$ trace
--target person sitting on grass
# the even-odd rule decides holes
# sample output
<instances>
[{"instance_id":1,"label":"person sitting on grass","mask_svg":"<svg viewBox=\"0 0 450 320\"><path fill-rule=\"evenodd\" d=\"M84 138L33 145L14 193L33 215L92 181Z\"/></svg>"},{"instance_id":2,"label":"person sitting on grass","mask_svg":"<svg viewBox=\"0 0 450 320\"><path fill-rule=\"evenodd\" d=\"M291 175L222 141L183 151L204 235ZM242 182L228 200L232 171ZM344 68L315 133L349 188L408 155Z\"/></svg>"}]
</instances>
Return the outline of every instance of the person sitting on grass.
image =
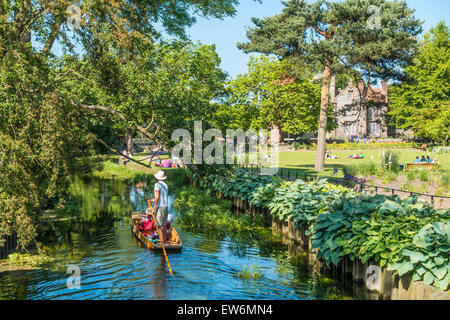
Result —
<instances>
[{"instance_id":1,"label":"person sitting on grass","mask_svg":"<svg viewBox=\"0 0 450 320\"><path fill-rule=\"evenodd\" d=\"M420 161L419 156L417 156L413 163L416 164L420 164Z\"/></svg>"},{"instance_id":2,"label":"person sitting on grass","mask_svg":"<svg viewBox=\"0 0 450 320\"><path fill-rule=\"evenodd\" d=\"M155 161L155 166L161 166L162 162L162 161L159 155L158 155L155 160L154 163Z\"/></svg>"},{"instance_id":3,"label":"person sitting on grass","mask_svg":"<svg viewBox=\"0 0 450 320\"><path fill-rule=\"evenodd\" d=\"M426 159L427 157L427 162L429 163L433 163L434 160L428 155L427 155Z\"/></svg>"},{"instance_id":4,"label":"person sitting on grass","mask_svg":"<svg viewBox=\"0 0 450 320\"><path fill-rule=\"evenodd\" d=\"M426 158L424 157L426 156L422 156L421 161L420 159L420 163L427 163L428 162Z\"/></svg>"},{"instance_id":5,"label":"person sitting on grass","mask_svg":"<svg viewBox=\"0 0 450 320\"><path fill-rule=\"evenodd\" d=\"M332 155L331 151L326 150L326 158L329 159L338 159L338 156L334 155Z\"/></svg>"}]
</instances>

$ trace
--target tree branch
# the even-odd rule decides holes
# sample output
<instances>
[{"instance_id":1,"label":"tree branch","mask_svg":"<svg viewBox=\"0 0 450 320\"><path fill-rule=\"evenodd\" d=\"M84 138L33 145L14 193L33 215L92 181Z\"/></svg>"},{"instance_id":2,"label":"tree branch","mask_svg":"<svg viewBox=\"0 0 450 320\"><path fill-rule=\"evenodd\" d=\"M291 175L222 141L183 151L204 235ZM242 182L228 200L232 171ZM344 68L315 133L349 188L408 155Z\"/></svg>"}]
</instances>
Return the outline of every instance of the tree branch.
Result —
<instances>
[{"instance_id":1,"label":"tree branch","mask_svg":"<svg viewBox=\"0 0 450 320\"><path fill-rule=\"evenodd\" d=\"M127 123L131 122L121 113L113 109L104 106L98 105L87 105L80 103L78 103L72 100L69 100L72 105L76 106L81 107L87 110L96 110L106 112L116 116ZM139 125L135 126L138 131L152 140L157 140L157 138L155 138L155 134L150 134L146 129Z\"/></svg>"},{"instance_id":2,"label":"tree branch","mask_svg":"<svg viewBox=\"0 0 450 320\"><path fill-rule=\"evenodd\" d=\"M110 146L104 141L96 136L95 134L91 134L94 138L96 140L107 148L114 153L123 157L129 160L137 163L143 166L150 168L151 166L151 161L147 164L138 160L131 158L121 153L121 152L114 148Z\"/></svg>"}]
</instances>

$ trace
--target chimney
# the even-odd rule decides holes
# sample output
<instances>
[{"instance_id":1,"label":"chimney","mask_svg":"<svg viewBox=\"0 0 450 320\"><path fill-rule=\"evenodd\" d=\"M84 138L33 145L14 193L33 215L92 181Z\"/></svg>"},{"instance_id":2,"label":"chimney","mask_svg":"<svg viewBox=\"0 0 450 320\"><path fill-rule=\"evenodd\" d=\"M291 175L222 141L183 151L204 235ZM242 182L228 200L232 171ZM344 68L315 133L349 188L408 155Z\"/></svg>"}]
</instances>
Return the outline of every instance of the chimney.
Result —
<instances>
[{"instance_id":1,"label":"chimney","mask_svg":"<svg viewBox=\"0 0 450 320\"><path fill-rule=\"evenodd\" d=\"M335 88L336 80L336 76L333 75L331 79L330 88L330 92L331 102L333 103L335 99L336 93L336 86Z\"/></svg>"}]
</instances>

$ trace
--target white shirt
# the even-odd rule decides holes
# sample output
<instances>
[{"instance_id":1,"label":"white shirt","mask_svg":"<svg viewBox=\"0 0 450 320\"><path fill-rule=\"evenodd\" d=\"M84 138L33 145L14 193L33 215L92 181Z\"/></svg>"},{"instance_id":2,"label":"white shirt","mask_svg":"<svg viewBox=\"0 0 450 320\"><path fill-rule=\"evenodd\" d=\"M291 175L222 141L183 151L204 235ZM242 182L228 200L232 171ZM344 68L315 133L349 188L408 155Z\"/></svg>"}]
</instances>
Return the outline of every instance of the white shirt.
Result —
<instances>
[{"instance_id":1,"label":"white shirt","mask_svg":"<svg viewBox=\"0 0 450 320\"><path fill-rule=\"evenodd\" d=\"M154 187L154 191L159 191L160 193L160 195L158 203L157 202L156 207L167 207L168 205L168 187L166 183L162 181L160 181L156 183Z\"/></svg>"}]
</instances>

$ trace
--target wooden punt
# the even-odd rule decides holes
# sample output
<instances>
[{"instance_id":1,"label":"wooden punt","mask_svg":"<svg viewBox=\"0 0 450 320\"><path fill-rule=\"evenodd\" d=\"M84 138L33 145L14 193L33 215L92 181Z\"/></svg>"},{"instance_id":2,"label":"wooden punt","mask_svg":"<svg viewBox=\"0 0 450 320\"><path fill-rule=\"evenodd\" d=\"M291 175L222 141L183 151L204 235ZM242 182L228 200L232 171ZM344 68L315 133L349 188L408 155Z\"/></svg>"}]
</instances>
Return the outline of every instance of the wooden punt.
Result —
<instances>
[{"instance_id":1,"label":"wooden punt","mask_svg":"<svg viewBox=\"0 0 450 320\"><path fill-rule=\"evenodd\" d=\"M154 243L149 240L138 228L140 222L140 218L143 213L136 213L132 215L131 230L134 238L138 241L139 246L148 250L162 250L160 243ZM182 249L182 244L178 234L176 230L171 225L171 235L165 244L164 247L166 251L178 251Z\"/></svg>"}]
</instances>

